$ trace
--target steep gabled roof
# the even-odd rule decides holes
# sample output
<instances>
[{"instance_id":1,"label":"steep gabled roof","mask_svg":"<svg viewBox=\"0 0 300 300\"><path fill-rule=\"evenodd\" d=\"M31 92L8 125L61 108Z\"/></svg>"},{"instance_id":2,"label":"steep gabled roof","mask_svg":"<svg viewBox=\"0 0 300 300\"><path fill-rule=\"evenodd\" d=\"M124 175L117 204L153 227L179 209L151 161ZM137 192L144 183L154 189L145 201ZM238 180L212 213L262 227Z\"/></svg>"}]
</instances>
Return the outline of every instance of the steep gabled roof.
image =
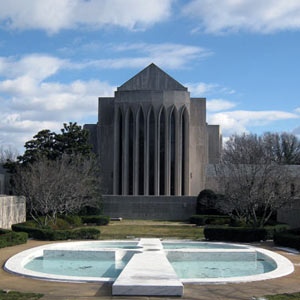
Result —
<instances>
[{"instance_id":1,"label":"steep gabled roof","mask_svg":"<svg viewBox=\"0 0 300 300\"><path fill-rule=\"evenodd\" d=\"M147 67L126 82L117 89L119 91L145 90L178 90L187 91L187 88L182 85L154 64L152 63Z\"/></svg>"}]
</instances>

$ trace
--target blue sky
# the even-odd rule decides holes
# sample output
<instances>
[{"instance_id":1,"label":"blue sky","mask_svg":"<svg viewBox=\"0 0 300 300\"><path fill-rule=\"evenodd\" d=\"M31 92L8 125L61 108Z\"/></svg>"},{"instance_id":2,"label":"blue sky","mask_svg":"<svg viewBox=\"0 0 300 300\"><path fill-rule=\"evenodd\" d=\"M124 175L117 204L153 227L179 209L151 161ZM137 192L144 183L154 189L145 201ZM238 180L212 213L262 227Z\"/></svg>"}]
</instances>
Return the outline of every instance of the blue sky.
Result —
<instances>
[{"instance_id":1,"label":"blue sky","mask_svg":"<svg viewBox=\"0 0 300 300\"><path fill-rule=\"evenodd\" d=\"M189 89L192 97L207 97L207 121L211 124L220 124L225 138L235 133L252 132L260 134L266 131L279 132L285 131L300 135L300 0L109 0L11 0L0 2L0 145L10 145L21 150L24 143L40 130L46 128L57 131L62 127L63 122L76 121L80 124L97 122L97 96L112 96L115 89L149 64L153 62Z\"/></svg>"}]
</instances>

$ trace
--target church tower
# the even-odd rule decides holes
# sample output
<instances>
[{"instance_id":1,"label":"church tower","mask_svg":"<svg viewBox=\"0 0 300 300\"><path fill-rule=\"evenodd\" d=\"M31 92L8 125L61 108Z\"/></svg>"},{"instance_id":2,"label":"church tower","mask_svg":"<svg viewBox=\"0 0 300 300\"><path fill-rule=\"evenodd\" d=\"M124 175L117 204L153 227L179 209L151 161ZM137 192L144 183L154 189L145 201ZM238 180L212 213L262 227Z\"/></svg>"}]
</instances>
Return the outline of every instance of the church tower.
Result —
<instances>
[{"instance_id":1,"label":"church tower","mask_svg":"<svg viewBox=\"0 0 300 300\"><path fill-rule=\"evenodd\" d=\"M99 156L104 189L104 194L115 195L141 195L170 196L197 195L205 186L205 168L209 158L209 141L220 140L220 137L209 136L209 134L219 134L217 130L210 130L206 122L206 98L190 98L190 94L186 88L155 65L151 64L139 73L119 87L118 87L114 97L99 97L98 123L94 125L86 123L85 128L89 130L94 150Z\"/></svg>"}]
</instances>

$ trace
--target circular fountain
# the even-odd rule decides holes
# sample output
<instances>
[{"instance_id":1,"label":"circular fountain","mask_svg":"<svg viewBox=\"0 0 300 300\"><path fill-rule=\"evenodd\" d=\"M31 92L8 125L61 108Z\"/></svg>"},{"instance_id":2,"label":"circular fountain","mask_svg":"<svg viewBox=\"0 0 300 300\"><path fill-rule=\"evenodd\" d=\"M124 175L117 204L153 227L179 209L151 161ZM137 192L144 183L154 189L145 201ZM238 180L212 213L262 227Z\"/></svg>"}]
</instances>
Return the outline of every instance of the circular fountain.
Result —
<instances>
[{"instance_id":1,"label":"circular fountain","mask_svg":"<svg viewBox=\"0 0 300 300\"><path fill-rule=\"evenodd\" d=\"M123 292L125 283L125 291L129 290L127 283L137 287L140 283L144 288L148 276L151 280L151 290L155 291L155 286L161 287L163 285L167 286L168 277L177 288L177 292L165 295L180 295L179 286L183 289L183 283L211 283L246 282L276 278L290 274L294 271L293 264L286 258L272 251L248 245L224 243L181 241L161 241L157 239L141 239L133 241L92 241L70 242L51 244L29 249L19 253L10 258L5 264L4 269L9 272L20 275L37 279L73 282L101 282L108 281L113 282L113 295L115 286L116 295L128 295ZM157 284L153 283L157 276ZM144 282L139 279L144 277Z\"/></svg>"}]
</instances>

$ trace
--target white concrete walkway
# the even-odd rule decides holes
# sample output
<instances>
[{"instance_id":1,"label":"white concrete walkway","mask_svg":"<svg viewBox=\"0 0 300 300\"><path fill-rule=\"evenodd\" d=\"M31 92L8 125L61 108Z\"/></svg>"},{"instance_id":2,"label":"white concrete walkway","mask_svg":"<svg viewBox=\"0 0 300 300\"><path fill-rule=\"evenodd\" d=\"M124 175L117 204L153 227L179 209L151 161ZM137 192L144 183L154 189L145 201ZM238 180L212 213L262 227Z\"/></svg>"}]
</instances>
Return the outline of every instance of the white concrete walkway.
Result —
<instances>
[{"instance_id":1,"label":"white concrete walkway","mask_svg":"<svg viewBox=\"0 0 300 300\"><path fill-rule=\"evenodd\" d=\"M163 247L159 239L141 239L138 246L143 246L145 252L139 254L135 254L128 263L114 283L112 287L112 295L124 295L131 296L135 295L154 296L183 296L183 285L174 270L163 251L161 251Z\"/></svg>"}]
</instances>

